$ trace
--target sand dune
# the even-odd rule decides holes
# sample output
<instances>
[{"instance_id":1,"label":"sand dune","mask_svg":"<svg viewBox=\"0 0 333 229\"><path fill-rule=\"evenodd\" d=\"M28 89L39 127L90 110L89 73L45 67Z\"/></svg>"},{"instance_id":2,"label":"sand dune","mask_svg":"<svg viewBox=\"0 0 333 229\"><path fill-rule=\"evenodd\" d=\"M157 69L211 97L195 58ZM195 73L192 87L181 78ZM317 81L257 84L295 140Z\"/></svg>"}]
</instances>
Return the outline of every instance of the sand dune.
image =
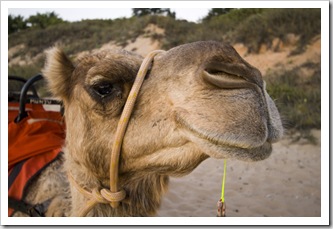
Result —
<instances>
[{"instance_id":1,"label":"sand dune","mask_svg":"<svg viewBox=\"0 0 333 229\"><path fill-rule=\"evenodd\" d=\"M244 162L233 160L227 161L227 177L225 195L227 207L226 213L228 217L252 217L273 216L294 217L298 216L309 217L321 217L321 156L320 131L313 131L314 135L318 138L318 144L314 145L303 141L292 143L288 135L281 141L273 145L273 153L268 159L258 162ZM166 216L171 217L187 216L202 217L216 217L216 203L220 196L223 170L223 160L208 159L201 164L190 174L181 178L171 178L169 191L163 200L158 216L162 217Z\"/></svg>"}]
</instances>

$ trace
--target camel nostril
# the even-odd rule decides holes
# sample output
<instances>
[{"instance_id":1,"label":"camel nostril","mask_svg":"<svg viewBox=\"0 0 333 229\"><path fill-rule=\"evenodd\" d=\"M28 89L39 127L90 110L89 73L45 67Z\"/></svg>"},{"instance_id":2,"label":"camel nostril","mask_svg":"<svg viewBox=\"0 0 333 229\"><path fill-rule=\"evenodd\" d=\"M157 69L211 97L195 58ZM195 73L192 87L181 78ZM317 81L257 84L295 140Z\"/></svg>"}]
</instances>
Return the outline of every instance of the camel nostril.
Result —
<instances>
[{"instance_id":1,"label":"camel nostril","mask_svg":"<svg viewBox=\"0 0 333 229\"><path fill-rule=\"evenodd\" d=\"M243 77L226 73L225 72L221 72L203 71L202 76L203 80L207 83L211 84L218 87L218 88L225 89L236 89L247 88L251 88L256 85L253 84L253 83L246 81Z\"/></svg>"},{"instance_id":2,"label":"camel nostril","mask_svg":"<svg viewBox=\"0 0 333 229\"><path fill-rule=\"evenodd\" d=\"M215 60L211 60L206 63L204 68L207 73L214 77L215 75L219 76L224 77L228 76L228 79L241 81L242 80L251 84L255 84L261 88L263 87L263 82L261 74L259 70L252 66L244 60L240 59L239 62L230 62ZM241 87L237 87L237 88L241 88L242 86ZM233 83L237 83L235 82L233 81Z\"/></svg>"}]
</instances>

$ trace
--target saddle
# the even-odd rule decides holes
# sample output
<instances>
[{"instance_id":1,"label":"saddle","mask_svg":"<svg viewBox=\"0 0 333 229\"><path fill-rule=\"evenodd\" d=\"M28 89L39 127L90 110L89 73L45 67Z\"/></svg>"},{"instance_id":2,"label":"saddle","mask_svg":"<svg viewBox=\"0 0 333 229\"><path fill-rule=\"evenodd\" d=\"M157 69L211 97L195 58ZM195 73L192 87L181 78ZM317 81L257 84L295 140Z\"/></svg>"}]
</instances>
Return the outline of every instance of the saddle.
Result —
<instances>
[{"instance_id":1,"label":"saddle","mask_svg":"<svg viewBox=\"0 0 333 229\"><path fill-rule=\"evenodd\" d=\"M40 174L45 168L60 157L61 153L61 148L64 142L65 136L65 124L62 115L60 111L52 111L44 109L43 104L59 104L58 101L43 99L39 98L35 89L31 89L32 83L44 78L40 74L26 81L20 79L24 86L17 92L9 91L8 119L8 216L12 216L17 211L23 212L31 216L43 216L50 201L34 205L24 202L28 190L34 178ZM18 77L8 77L11 79L17 80ZM29 90L33 92L29 94Z\"/></svg>"}]
</instances>

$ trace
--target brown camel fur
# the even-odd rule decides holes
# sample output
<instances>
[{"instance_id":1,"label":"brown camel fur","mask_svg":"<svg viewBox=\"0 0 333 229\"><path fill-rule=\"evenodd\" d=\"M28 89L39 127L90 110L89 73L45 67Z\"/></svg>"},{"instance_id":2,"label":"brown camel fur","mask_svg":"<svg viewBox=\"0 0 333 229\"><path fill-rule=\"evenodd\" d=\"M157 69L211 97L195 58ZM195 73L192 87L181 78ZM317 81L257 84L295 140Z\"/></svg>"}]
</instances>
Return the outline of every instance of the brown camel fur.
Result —
<instances>
[{"instance_id":1,"label":"brown camel fur","mask_svg":"<svg viewBox=\"0 0 333 229\"><path fill-rule=\"evenodd\" d=\"M208 157L221 159L226 158L255 161L267 158L272 150L271 144L282 136L283 130L279 114L272 100L268 95L260 72L242 59L231 46L213 41L206 41L181 45L155 57L154 62L143 84L124 138L120 161L120 186L126 190L129 202L122 202L118 208L113 209L107 204L98 204L87 216L153 216L159 208L162 196L167 190L169 176L182 176L189 173ZM53 198L46 216L75 216L85 203L88 200L67 181L66 171L70 171L75 179L81 186L91 190L96 187L109 187L109 164L113 140L118 121L131 86L142 61L142 57L125 51L103 51L80 58L73 63L59 48L53 48L48 52L46 65L43 71L52 93L63 101L65 109L66 133L66 142L63 149L64 157L50 166L32 186L26 200L32 203L41 202L49 198Z\"/></svg>"}]
</instances>

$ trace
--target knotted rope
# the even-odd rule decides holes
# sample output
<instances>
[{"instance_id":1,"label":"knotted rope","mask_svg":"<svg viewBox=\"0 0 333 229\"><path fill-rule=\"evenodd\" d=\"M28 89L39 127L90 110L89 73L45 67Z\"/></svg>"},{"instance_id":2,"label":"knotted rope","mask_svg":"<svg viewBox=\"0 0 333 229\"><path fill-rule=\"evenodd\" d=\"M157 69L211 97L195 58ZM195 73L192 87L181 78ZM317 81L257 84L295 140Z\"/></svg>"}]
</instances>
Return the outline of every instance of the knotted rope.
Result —
<instances>
[{"instance_id":1,"label":"knotted rope","mask_svg":"<svg viewBox=\"0 0 333 229\"><path fill-rule=\"evenodd\" d=\"M101 203L106 204L110 204L112 208L117 208L120 202L126 198L126 193L124 189L119 189L118 184L119 186L119 160L121 147L126 129L131 115L133 110L136 99L143 82L146 74L152 62L154 57L158 54L165 51L160 50L156 50L151 52L146 56L141 65L124 107L120 120L119 120L113 144L110 165L110 190L104 188L100 189L94 188L91 192L83 188L77 183L70 172L68 172L68 177L70 182L75 186L77 190L85 196L89 200L84 208L80 211L78 216L86 216L93 208L96 204Z\"/></svg>"}]
</instances>

